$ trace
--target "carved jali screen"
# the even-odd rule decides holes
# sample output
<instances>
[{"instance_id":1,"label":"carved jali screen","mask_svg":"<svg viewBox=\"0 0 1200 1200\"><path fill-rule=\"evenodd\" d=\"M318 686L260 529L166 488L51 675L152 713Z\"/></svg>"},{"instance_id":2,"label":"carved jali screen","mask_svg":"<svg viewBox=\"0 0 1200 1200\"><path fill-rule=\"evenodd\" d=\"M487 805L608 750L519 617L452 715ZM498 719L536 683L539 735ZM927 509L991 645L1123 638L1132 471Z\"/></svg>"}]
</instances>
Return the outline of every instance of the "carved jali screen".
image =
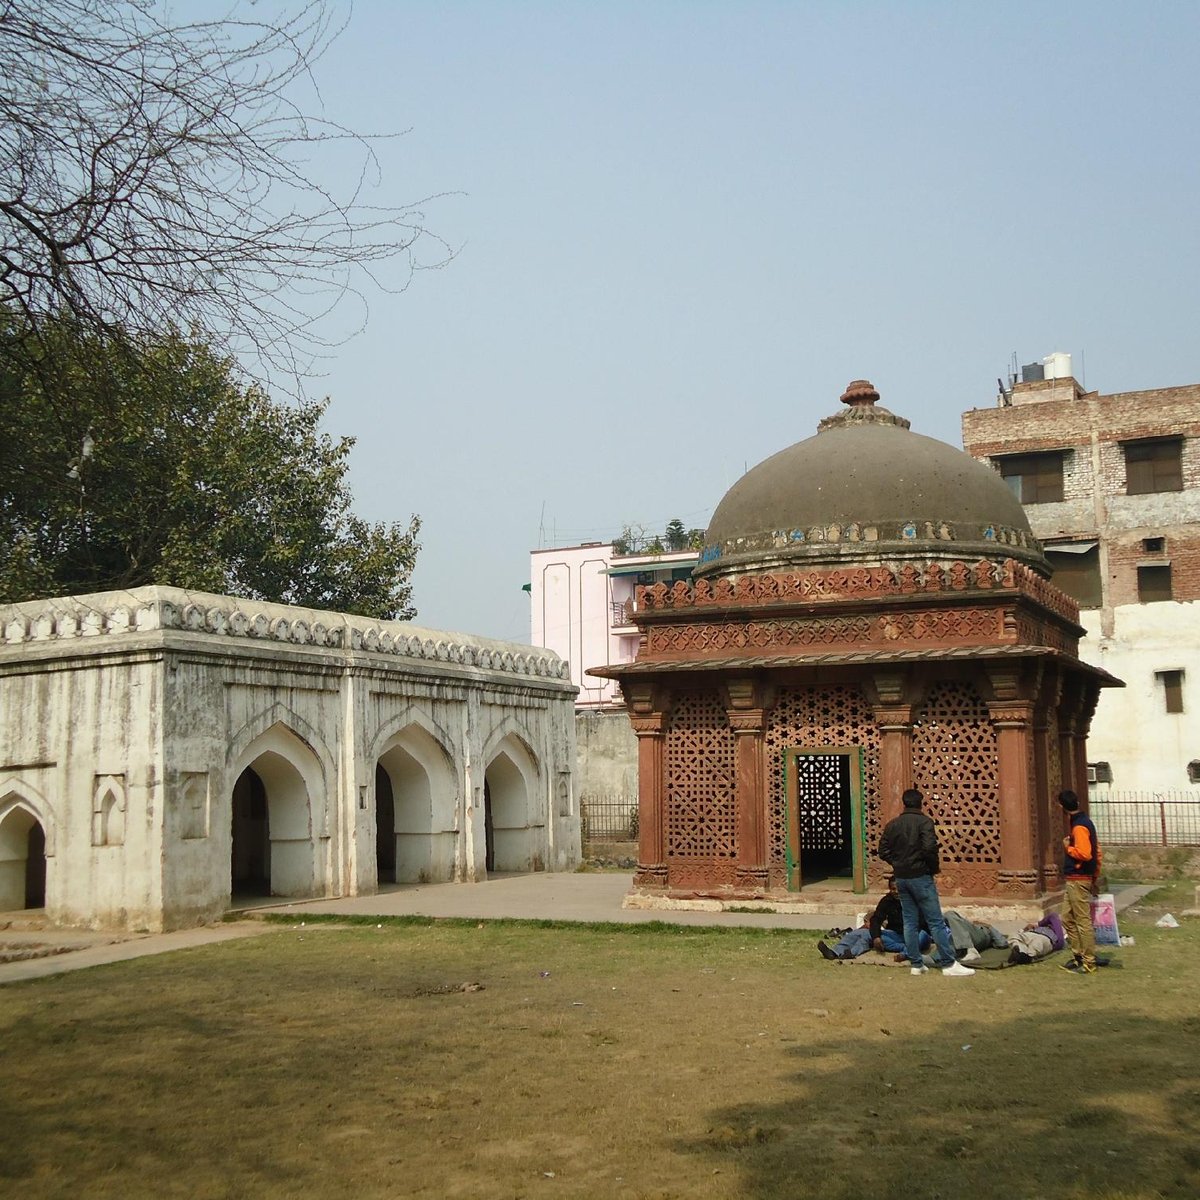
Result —
<instances>
[{"instance_id":1,"label":"carved jali screen","mask_svg":"<svg viewBox=\"0 0 1200 1200\"><path fill-rule=\"evenodd\" d=\"M850 758L845 755L802 754L794 757L798 805L800 843L806 851L849 851L850 843L849 805L850 801Z\"/></svg>"},{"instance_id":2,"label":"carved jali screen","mask_svg":"<svg viewBox=\"0 0 1200 1200\"><path fill-rule=\"evenodd\" d=\"M877 845L880 830L878 809L879 735L870 707L857 687L837 687L782 688L777 703L768 716L765 739L768 762L769 810L769 863L773 876L779 871L786 871L786 801L783 752L790 748L863 747L863 799L867 822L867 841L869 848ZM808 838L802 819L802 838Z\"/></svg>"},{"instance_id":3,"label":"carved jali screen","mask_svg":"<svg viewBox=\"0 0 1200 1200\"><path fill-rule=\"evenodd\" d=\"M933 686L913 728L913 783L925 795L925 811L937 821L942 864L998 863L1000 859L1000 834L998 788L998 760L995 734L985 703L969 683L943 681Z\"/></svg>"},{"instance_id":4,"label":"carved jali screen","mask_svg":"<svg viewBox=\"0 0 1200 1200\"><path fill-rule=\"evenodd\" d=\"M665 740L666 855L670 859L733 859L736 855L735 741L720 695L714 691L682 694L674 702Z\"/></svg>"}]
</instances>

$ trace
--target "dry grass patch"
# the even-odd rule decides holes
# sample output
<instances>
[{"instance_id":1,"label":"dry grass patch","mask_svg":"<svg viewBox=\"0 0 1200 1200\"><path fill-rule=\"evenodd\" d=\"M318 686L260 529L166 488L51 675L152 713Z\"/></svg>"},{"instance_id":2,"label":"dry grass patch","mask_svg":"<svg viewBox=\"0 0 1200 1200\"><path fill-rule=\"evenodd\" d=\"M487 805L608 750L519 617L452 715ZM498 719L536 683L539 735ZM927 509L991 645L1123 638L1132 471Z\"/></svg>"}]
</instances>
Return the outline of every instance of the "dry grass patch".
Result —
<instances>
[{"instance_id":1,"label":"dry grass patch","mask_svg":"<svg viewBox=\"0 0 1200 1200\"><path fill-rule=\"evenodd\" d=\"M356 928L287 927L272 935L0 988L0 1194L27 1197L525 1197L786 1198L1045 1197L1132 1200L1200 1195L1199 924L1167 932L1139 926L1122 968L1079 979L1047 964L955 980L836 966L818 958L812 933L406 922Z\"/></svg>"}]
</instances>

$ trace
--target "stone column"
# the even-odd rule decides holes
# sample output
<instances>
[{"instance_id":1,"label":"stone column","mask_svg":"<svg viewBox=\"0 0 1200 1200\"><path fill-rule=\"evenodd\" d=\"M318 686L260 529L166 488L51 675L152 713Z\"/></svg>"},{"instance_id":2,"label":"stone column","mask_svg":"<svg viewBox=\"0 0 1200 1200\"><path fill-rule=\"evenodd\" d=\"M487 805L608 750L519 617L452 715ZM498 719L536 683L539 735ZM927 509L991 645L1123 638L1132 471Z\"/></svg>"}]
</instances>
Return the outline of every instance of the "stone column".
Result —
<instances>
[{"instance_id":1,"label":"stone column","mask_svg":"<svg viewBox=\"0 0 1200 1200\"><path fill-rule=\"evenodd\" d=\"M1033 762L1033 704L1027 700L990 701L988 708L997 736L1001 864L999 874L1000 889L1008 894L1036 895L1039 877L1038 863L1035 858L1034 811L1032 788Z\"/></svg>"},{"instance_id":2,"label":"stone column","mask_svg":"<svg viewBox=\"0 0 1200 1200\"><path fill-rule=\"evenodd\" d=\"M880 732L879 799L881 826L902 812L902 793L913 785L912 732L914 709L907 674L880 674L873 678L874 692L873 715ZM868 847L868 852L874 854L876 847Z\"/></svg>"},{"instance_id":3,"label":"stone column","mask_svg":"<svg viewBox=\"0 0 1200 1200\"><path fill-rule=\"evenodd\" d=\"M638 740L639 845L638 862L634 883L641 887L666 888L668 881L665 848L665 772L664 749L667 715L666 707L661 705L655 689L648 683L630 681L624 688L633 730Z\"/></svg>"},{"instance_id":4,"label":"stone column","mask_svg":"<svg viewBox=\"0 0 1200 1200\"><path fill-rule=\"evenodd\" d=\"M755 679L730 679L725 682L729 701L727 713L731 728L735 734L735 777L737 856L735 866L735 887L754 893L764 893L768 884L768 822L764 734L765 712L763 689Z\"/></svg>"}]
</instances>

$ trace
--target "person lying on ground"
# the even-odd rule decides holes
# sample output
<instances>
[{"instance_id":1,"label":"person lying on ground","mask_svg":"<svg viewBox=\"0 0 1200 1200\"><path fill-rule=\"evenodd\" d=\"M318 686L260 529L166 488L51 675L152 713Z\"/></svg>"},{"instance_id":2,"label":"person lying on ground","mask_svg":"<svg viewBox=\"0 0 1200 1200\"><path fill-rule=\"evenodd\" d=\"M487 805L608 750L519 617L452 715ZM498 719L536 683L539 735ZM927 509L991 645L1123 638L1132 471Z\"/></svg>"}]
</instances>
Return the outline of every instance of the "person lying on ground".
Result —
<instances>
[{"instance_id":1,"label":"person lying on ground","mask_svg":"<svg viewBox=\"0 0 1200 1200\"><path fill-rule=\"evenodd\" d=\"M1044 915L1039 922L1025 926L1021 932L1008 938L1008 943L1011 948L1008 961L1013 964L1028 964L1063 948L1065 944L1065 931L1058 913L1051 912Z\"/></svg>"},{"instance_id":2,"label":"person lying on ground","mask_svg":"<svg viewBox=\"0 0 1200 1200\"><path fill-rule=\"evenodd\" d=\"M1008 938L996 928L987 924L972 921L953 910L947 910L944 915L958 959L969 962L978 959L980 951L992 948L1005 948L1009 945Z\"/></svg>"},{"instance_id":3,"label":"person lying on ground","mask_svg":"<svg viewBox=\"0 0 1200 1200\"><path fill-rule=\"evenodd\" d=\"M871 949L881 952L904 952L903 915L894 877L887 876L888 891L878 903L867 924L847 932L832 948L823 940L818 941L817 949L826 960L846 960L861 956ZM922 921L919 938L921 951L927 950L933 942Z\"/></svg>"}]
</instances>

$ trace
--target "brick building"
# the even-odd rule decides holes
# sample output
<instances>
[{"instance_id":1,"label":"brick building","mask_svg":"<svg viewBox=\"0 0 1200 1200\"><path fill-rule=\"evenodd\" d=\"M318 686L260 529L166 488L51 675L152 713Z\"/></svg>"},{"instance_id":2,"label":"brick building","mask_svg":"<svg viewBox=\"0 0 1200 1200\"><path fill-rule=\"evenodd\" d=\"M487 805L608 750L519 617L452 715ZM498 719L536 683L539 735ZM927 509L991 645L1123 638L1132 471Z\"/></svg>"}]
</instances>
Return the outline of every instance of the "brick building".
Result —
<instances>
[{"instance_id":1,"label":"brick building","mask_svg":"<svg viewBox=\"0 0 1200 1200\"><path fill-rule=\"evenodd\" d=\"M1034 378L1042 368L1026 369L1021 380L1002 392L996 407L967 411L962 418L963 445L970 454L993 465L1023 503L1032 528L1054 569L1054 583L1078 601L1087 636L1080 641L1080 657L1125 680L1126 689L1102 693L1089 738L1091 773L1100 783L1122 790L1175 790L1200 781L1200 574L1200 385L1113 394L1086 392L1071 374L1069 357L1059 354L1046 361L1057 378Z\"/></svg>"}]
</instances>

